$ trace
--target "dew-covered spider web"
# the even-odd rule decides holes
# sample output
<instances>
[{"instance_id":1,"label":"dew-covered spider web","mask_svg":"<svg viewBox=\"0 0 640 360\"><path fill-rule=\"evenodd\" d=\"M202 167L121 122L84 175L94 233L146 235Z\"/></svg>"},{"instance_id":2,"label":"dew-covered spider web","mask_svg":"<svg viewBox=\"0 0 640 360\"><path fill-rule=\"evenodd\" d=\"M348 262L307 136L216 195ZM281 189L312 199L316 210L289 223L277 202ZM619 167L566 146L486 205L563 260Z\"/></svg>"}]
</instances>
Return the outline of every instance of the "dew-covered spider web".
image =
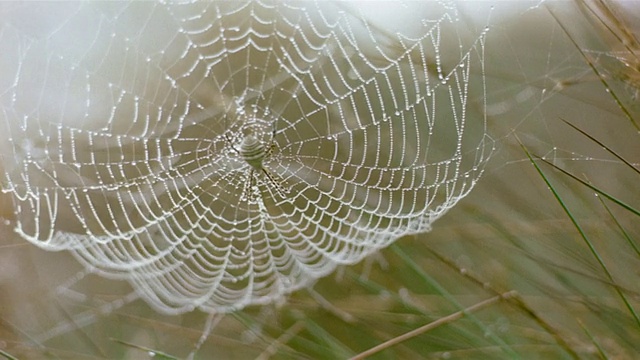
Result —
<instances>
[{"instance_id":1,"label":"dew-covered spider web","mask_svg":"<svg viewBox=\"0 0 640 360\"><path fill-rule=\"evenodd\" d=\"M338 265L353 264L404 235L424 232L474 187L493 148L482 117L467 116L469 107L484 109L484 92L470 94L470 83L483 90L484 32L466 43L455 28L457 10L447 2L424 4L422 13L414 13L408 30L386 31L378 27L364 6L315 2L288 3L255 1L244 3L75 3L29 6L30 23L5 21L0 29L3 75L0 79L3 191L12 197L14 215L11 220L16 232L42 249L71 251L92 273L129 281L143 300L162 312L177 313L197 308L210 312L223 312L272 301L332 272ZM60 23L42 22L38 18L53 11L61 12ZM13 3L2 10L15 15L28 9Z\"/></svg>"}]
</instances>

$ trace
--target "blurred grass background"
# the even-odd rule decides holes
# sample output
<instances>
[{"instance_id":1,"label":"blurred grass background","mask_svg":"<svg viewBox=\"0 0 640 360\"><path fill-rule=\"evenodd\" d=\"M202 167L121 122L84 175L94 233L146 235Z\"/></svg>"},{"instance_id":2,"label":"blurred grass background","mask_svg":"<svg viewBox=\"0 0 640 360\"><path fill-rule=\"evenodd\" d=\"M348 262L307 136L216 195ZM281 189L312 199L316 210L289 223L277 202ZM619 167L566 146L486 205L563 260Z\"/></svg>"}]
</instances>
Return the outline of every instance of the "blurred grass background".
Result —
<instances>
[{"instance_id":1,"label":"blurred grass background","mask_svg":"<svg viewBox=\"0 0 640 360\"><path fill-rule=\"evenodd\" d=\"M597 17L580 2L534 7L522 6L503 19L496 8L486 46L487 110L490 134L498 141L498 149L484 176L471 194L434 225L431 233L399 239L394 245L356 266L342 268L333 275L319 281L311 291L296 292L283 303L217 316L210 336L202 344L194 357L200 359L326 359L349 358L377 345L439 319L443 324L374 355L370 358L511 359L633 359L640 355L639 285L640 257L640 158L638 91L638 48L598 22L607 18L601 10ZM1 229L0 274L0 349L7 358L113 359L184 358L196 349L209 315L196 312L178 316L160 316L139 300L112 309L132 291L126 284L88 276L72 287L77 293L59 293L60 285L82 270L67 253L45 253L15 237L6 226ZM488 299L496 300L476 311L449 322L446 317ZM481 99L474 99L475 111L483 111Z\"/></svg>"}]
</instances>

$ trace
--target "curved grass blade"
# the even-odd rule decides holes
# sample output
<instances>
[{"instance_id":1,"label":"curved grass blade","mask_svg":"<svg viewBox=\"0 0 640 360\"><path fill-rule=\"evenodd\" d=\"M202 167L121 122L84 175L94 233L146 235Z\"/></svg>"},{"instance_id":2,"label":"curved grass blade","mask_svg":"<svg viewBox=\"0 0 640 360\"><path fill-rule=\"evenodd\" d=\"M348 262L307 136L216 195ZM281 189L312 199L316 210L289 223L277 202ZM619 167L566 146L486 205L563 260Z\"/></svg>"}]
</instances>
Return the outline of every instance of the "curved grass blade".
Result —
<instances>
[{"instance_id":1,"label":"curved grass blade","mask_svg":"<svg viewBox=\"0 0 640 360\"><path fill-rule=\"evenodd\" d=\"M533 156L524 145L520 141L520 144L526 155L553 195L578 232L580 236L584 241L588 248L603 270L607 278L614 284L616 284L607 266L595 247L575 218L563 200L558 192L552 184L534 159ZM640 318L622 290L617 285L613 285L613 288L622 300L640 328ZM577 177L563 170L562 171L563 173L568 174L575 179L579 179ZM538 157L538 159L548 163L549 162ZM596 189L595 187L589 184L590 188ZM559 169L556 165L552 167Z\"/></svg>"}]
</instances>

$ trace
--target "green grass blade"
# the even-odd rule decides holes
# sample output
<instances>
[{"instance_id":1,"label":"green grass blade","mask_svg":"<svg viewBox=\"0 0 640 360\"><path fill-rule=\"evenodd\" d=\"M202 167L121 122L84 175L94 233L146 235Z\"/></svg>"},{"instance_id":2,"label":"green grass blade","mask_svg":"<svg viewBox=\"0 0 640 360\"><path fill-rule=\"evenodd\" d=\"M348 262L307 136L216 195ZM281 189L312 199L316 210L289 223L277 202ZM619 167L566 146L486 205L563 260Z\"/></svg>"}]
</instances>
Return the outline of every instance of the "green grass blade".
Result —
<instances>
[{"instance_id":1,"label":"green grass blade","mask_svg":"<svg viewBox=\"0 0 640 360\"><path fill-rule=\"evenodd\" d=\"M514 296L516 294L515 290L504 294L498 295L475 304L464 309L429 323L421 327L394 338L384 343L378 345L351 358L351 360L362 360L372 355L380 352L390 347L429 331L437 327L457 320L474 312L498 302L503 299L508 299Z\"/></svg>"},{"instance_id":2,"label":"green grass blade","mask_svg":"<svg viewBox=\"0 0 640 360\"><path fill-rule=\"evenodd\" d=\"M397 254L404 262L408 266L421 277L421 279L434 288L445 298L459 310L464 308L447 290L434 279L424 272L422 268L415 263L409 256L396 245L392 245L391 248L395 254ZM506 353L512 358L520 358L520 355L516 351L511 348L511 346L489 329L479 320L474 315L469 315L468 317L477 326Z\"/></svg>"},{"instance_id":3,"label":"green grass blade","mask_svg":"<svg viewBox=\"0 0 640 360\"><path fill-rule=\"evenodd\" d=\"M10 354L0 349L0 355L4 357L8 360L18 360L18 359L14 357Z\"/></svg>"},{"instance_id":4,"label":"green grass blade","mask_svg":"<svg viewBox=\"0 0 640 360\"><path fill-rule=\"evenodd\" d=\"M598 352L599 357L604 360L604 359L608 359L611 358L607 356L602 346L588 329L579 319L578 323L585 333L589 338L596 348Z\"/></svg>"},{"instance_id":5,"label":"green grass blade","mask_svg":"<svg viewBox=\"0 0 640 360\"><path fill-rule=\"evenodd\" d=\"M541 317L530 307L527 304L521 297L516 294L510 298L509 303L514 305L535 321L537 324L553 337L560 346L574 359L580 359L578 355L569 344L561 335L557 329L556 329ZM442 255L431 249L428 250L443 263L461 273L476 284L480 288L488 290L497 296L500 295L500 291L491 286L488 282L481 280L470 272L461 272L462 269L456 265L454 261Z\"/></svg>"},{"instance_id":6,"label":"green grass blade","mask_svg":"<svg viewBox=\"0 0 640 360\"><path fill-rule=\"evenodd\" d=\"M616 152L609 147L592 136L583 130L569 122L564 119L560 118L560 120L571 127L603 148L625 164L638 174L640 174L640 169L637 168L632 164Z\"/></svg>"},{"instance_id":7,"label":"green grass blade","mask_svg":"<svg viewBox=\"0 0 640 360\"><path fill-rule=\"evenodd\" d=\"M521 145L527 156L551 192L582 238L592 254L599 264L607 277L612 283L614 288L637 323L638 327L640 327L640 318L633 307L631 305L623 291L619 287L615 285L615 282L607 266L595 247L564 202L555 188L551 183L525 146L521 142Z\"/></svg>"},{"instance_id":8,"label":"green grass blade","mask_svg":"<svg viewBox=\"0 0 640 360\"><path fill-rule=\"evenodd\" d=\"M620 223L617 218L601 197L598 197L599 200L616 225L616 226L620 231L622 235L634 250L638 256L639 258L640 256L640 249L638 246L628 233Z\"/></svg>"},{"instance_id":9,"label":"green grass blade","mask_svg":"<svg viewBox=\"0 0 640 360\"><path fill-rule=\"evenodd\" d=\"M586 62L610 95L621 110L627 118L638 131L640 131L640 126L638 123L625 106L620 99L616 94L608 83L605 76L599 71L588 56L584 52L574 39L566 28L553 12L549 11L551 15L556 21L557 23L567 36L571 42L582 56Z\"/></svg>"},{"instance_id":10,"label":"green grass blade","mask_svg":"<svg viewBox=\"0 0 640 360\"><path fill-rule=\"evenodd\" d=\"M348 358L354 355L353 351L328 332L320 325L315 322L308 317L305 321L305 327L308 332L317 339L318 343L326 345L328 349L325 349L324 353L328 354L332 354L331 357L334 358Z\"/></svg>"},{"instance_id":11,"label":"green grass blade","mask_svg":"<svg viewBox=\"0 0 640 360\"><path fill-rule=\"evenodd\" d=\"M557 170L577 181L599 194L610 200L625 209L631 212L635 215L640 216L640 211L611 195L601 190L593 185L589 183L569 172L563 169L549 161L541 157L536 156L537 159L547 164Z\"/></svg>"}]
</instances>

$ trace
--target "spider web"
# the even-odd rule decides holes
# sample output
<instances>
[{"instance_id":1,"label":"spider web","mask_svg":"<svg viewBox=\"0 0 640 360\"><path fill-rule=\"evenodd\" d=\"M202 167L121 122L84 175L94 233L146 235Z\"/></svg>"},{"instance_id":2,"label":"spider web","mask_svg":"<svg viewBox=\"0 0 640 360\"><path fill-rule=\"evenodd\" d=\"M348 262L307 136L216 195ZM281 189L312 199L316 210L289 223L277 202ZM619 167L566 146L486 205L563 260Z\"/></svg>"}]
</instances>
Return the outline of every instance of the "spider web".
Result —
<instances>
[{"instance_id":1,"label":"spider web","mask_svg":"<svg viewBox=\"0 0 640 360\"><path fill-rule=\"evenodd\" d=\"M254 3L78 3L50 6L5 5L4 12L16 14L27 10L35 20L28 24L6 22L0 29L0 46L6 63L0 80L3 176L2 190L13 198L15 231L30 242L49 250L69 250L93 273L130 281L142 298L161 312L178 313L198 308L210 312L228 312L252 304L269 303L330 273L337 265L355 263L404 235L424 232L474 187L494 146L485 131L485 119L467 117L468 106L483 106L484 93L469 96L470 81L483 82L484 33L467 42L454 30L457 12L447 1L424 7L429 19L418 18L419 31L387 33L368 21L357 6L314 3ZM256 137L263 152L259 167L246 161L241 146L248 134ZM38 23L38 15L53 11L64 12L61 23Z\"/></svg>"}]
</instances>

